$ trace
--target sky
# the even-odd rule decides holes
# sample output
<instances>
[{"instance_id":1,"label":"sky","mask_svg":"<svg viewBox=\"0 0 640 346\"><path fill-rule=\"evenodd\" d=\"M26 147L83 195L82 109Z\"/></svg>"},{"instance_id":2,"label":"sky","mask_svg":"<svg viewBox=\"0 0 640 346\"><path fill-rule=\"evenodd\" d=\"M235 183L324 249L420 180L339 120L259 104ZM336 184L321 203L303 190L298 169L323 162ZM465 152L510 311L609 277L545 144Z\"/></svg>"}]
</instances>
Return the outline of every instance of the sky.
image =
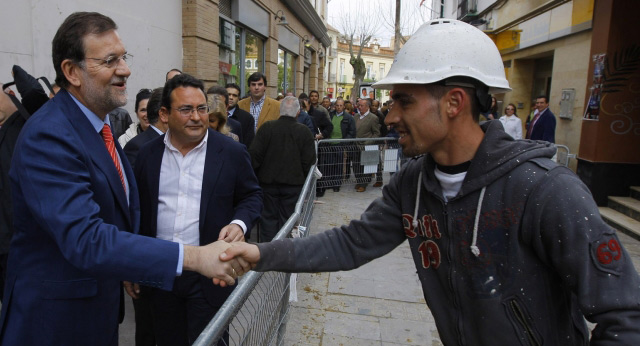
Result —
<instances>
[{"instance_id":1,"label":"sky","mask_svg":"<svg viewBox=\"0 0 640 346\"><path fill-rule=\"evenodd\" d=\"M383 46L388 45L389 41L393 36L393 21L395 18L395 0L368 0L365 2L349 0L329 0L328 5L328 20L329 24L339 30L341 30L343 21L346 19L353 23L362 20L372 21L376 24L376 35L374 35ZM421 0L402 0L401 21L403 24L402 34L408 35L414 32L423 23L429 20L432 12L429 7L433 1L427 0L420 6ZM364 7L362 4L368 4Z\"/></svg>"}]
</instances>

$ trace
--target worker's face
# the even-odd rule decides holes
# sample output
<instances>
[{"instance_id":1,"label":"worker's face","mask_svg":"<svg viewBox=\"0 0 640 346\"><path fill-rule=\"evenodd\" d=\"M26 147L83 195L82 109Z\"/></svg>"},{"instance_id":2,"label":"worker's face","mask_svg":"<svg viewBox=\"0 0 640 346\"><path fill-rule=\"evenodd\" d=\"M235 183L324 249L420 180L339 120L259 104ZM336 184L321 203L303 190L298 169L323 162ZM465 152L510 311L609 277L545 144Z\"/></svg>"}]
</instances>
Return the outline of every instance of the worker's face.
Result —
<instances>
[{"instance_id":1,"label":"worker's face","mask_svg":"<svg viewBox=\"0 0 640 346\"><path fill-rule=\"evenodd\" d=\"M536 100L536 104L535 104L538 111L541 111L547 108L548 107L548 103L547 103L545 98L537 98Z\"/></svg>"},{"instance_id":2,"label":"worker's face","mask_svg":"<svg viewBox=\"0 0 640 346\"><path fill-rule=\"evenodd\" d=\"M229 106L228 104L229 109L233 108L236 106L239 99L239 90L238 90L234 88L228 88L226 89L229 95Z\"/></svg>"},{"instance_id":3,"label":"worker's face","mask_svg":"<svg viewBox=\"0 0 640 346\"><path fill-rule=\"evenodd\" d=\"M424 86L416 85L400 84L393 87L393 97L394 101L393 105L385 119L385 123L395 128L400 137L398 142L402 147L404 156L414 156L436 151L442 146L448 130L442 119L445 115L441 114L440 109L439 101L432 97Z\"/></svg>"}]
</instances>

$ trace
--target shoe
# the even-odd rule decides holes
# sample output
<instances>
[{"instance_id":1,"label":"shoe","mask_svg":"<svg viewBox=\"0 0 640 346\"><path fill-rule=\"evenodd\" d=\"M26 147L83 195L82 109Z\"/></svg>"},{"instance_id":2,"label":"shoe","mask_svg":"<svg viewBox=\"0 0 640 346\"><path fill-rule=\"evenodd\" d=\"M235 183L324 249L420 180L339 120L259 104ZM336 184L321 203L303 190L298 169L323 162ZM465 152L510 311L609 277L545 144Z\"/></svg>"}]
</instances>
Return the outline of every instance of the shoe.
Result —
<instances>
[{"instance_id":1,"label":"shoe","mask_svg":"<svg viewBox=\"0 0 640 346\"><path fill-rule=\"evenodd\" d=\"M383 182L379 181L377 182L374 184L373 183L373 187L381 187L383 186Z\"/></svg>"},{"instance_id":2,"label":"shoe","mask_svg":"<svg viewBox=\"0 0 640 346\"><path fill-rule=\"evenodd\" d=\"M317 190L316 193L316 197L323 197L325 193L325 192L324 188L323 190Z\"/></svg>"},{"instance_id":3,"label":"shoe","mask_svg":"<svg viewBox=\"0 0 640 346\"><path fill-rule=\"evenodd\" d=\"M334 187L333 190L335 192L339 192L340 191L340 187Z\"/></svg>"},{"instance_id":4,"label":"shoe","mask_svg":"<svg viewBox=\"0 0 640 346\"><path fill-rule=\"evenodd\" d=\"M357 186L356 192L364 192L366 191L366 187L362 186L358 187Z\"/></svg>"}]
</instances>

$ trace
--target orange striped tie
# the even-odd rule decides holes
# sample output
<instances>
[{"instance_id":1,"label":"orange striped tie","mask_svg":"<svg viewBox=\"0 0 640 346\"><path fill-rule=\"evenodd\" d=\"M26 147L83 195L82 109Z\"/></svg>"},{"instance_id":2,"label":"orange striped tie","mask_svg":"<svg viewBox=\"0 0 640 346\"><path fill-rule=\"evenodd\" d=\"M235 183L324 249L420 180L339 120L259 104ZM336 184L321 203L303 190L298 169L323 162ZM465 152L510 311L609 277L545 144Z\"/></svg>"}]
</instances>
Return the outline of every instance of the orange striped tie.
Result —
<instances>
[{"instance_id":1,"label":"orange striped tie","mask_svg":"<svg viewBox=\"0 0 640 346\"><path fill-rule=\"evenodd\" d=\"M112 133L108 124L104 124L103 128L101 132L103 138L107 149L114 163L119 175L122 185L126 193L126 187L122 170L117 155L118 155L115 147Z\"/></svg>"}]
</instances>

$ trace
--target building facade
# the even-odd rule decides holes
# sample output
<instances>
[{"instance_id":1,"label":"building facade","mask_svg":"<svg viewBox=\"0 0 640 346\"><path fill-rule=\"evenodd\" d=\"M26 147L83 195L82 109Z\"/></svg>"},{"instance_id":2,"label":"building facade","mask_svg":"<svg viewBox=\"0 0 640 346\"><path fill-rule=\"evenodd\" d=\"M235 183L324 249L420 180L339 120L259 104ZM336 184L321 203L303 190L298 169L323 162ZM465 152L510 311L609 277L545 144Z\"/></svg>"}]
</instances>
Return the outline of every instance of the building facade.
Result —
<instances>
[{"instance_id":1,"label":"building facade","mask_svg":"<svg viewBox=\"0 0 640 346\"><path fill-rule=\"evenodd\" d=\"M132 74L128 81L129 102L126 108L135 119L133 102L138 89L153 88L164 85L165 73L172 68L178 68L205 81L206 86L233 82L239 84L246 95L246 77L257 70L267 76L267 95L273 97L289 91L297 94L314 89L325 89L323 80L326 48L331 44L326 28L327 0L232 0L134 1L116 0L108 2L93 0L78 1L66 0L52 2L8 0L0 14L0 22L4 30L17 34L3 35L0 41L0 81L5 82L12 80L10 73L12 65L18 64L37 77L46 76L50 81L56 77L51 61L51 42L58 27L69 14L78 11L96 11L111 17L119 26L119 33L133 59Z\"/></svg>"},{"instance_id":2,"label":"building facade","mask_svg":"<svg viewBox=\"0 0 640 346\"><path fill-rule=\"evenodd\" d=\"M328 49L325 80L327 81L327 86L325 90L325 95L333 99L338 97L342 97L346 99L351 97L354 80L354 72L350 62L349 44L342 39L339 31L329 25L327 25L330 38L332 43ZM364 83L372 83L381 79L385 76L393 62L394 57L393 48L386 47L382 47L375 40L363 49L361 57L364 61L367 72L364 78ZM380 90L376 92L376 99L384 102L389 99L389 90ZM353 45L354 54L358 52L359 46Z\"/></svg>"}]
</instances>

